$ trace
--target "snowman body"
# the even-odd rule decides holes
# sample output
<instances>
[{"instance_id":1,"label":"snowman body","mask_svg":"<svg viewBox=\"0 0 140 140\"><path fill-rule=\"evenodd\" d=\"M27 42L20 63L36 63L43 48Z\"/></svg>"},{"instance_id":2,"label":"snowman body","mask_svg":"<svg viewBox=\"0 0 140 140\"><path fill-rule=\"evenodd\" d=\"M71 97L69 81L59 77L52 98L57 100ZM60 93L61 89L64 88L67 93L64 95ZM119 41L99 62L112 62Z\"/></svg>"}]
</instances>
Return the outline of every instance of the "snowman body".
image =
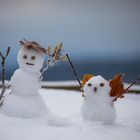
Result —
<instances>
[{"instance_id":1,"label":"snowman body","mask_svg":"<svg viewBox=\"0 0 140 140\"><path fill-rule=\"evenodd\" d=\"M114 105L112 101L112 96L111 98L109 94L110 90L109 82L104 79L103 77L99 76L95 76L87 81L85 85L83 91L84 89L85 98L84 98L81 110L82 115L85 121L96 121L106 123L112 123L114 120L116 116L116 113Z\"/></svg>"},{"instance_id":2,"label":"snowman body","mask_svg":"<svg viewBox=\"0 0 140 140\"><path fill-rule=\"evenodd\" d=\"M45 55L42 53L30 48L22 47L19 52L18 55L18 61L20 68L14 72L14 73L11 79L11 87L12 93L5 96L2 108L1 109L2 112L10 116L21 117L27 118L36 117L42 117L46 115L49 112L40 94L39 95L39 90L41 87L40 81L39 79L40 73L40 69L42 68L44 60Z\"/></svg>"}]
</instances>

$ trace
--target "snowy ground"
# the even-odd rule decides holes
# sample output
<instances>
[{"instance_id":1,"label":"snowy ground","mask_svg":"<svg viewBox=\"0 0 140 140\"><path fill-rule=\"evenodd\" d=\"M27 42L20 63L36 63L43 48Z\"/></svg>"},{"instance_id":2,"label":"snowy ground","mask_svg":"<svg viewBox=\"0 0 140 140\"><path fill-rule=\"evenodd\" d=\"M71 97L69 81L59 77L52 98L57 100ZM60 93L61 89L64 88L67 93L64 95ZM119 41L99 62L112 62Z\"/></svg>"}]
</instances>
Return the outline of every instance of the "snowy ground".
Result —
<instances>
[{"instance_id":1,"label":"snowy ground","mask_svg":"<svg viewBox=\"0 0 140 140\"><path fill-rule=\"evenodd\" d=\"M73 80L69 81L70 80L66 81L49 81L45 82L47 81L42 81L41 83L42 87L48 88L59 87L57 88L61 87L63 88L66 87L79 87L79 85L78 81ZM132 91L138 91L139 93L140 89L140 85L138 84L133 85L129 90ZM124 83L124 87L127 88L130 84L131 83ZM2 83L0 80L0 87L2 87ZM7 81L6 82L9 86L9 81Z\"/></svg>"},{"instance_id":2,"label":"snowy ground","mask_svg":"<svg viewBox=\"0 0 140 140\"><path fill-rule=\"evenodd\" d=\"M60 116L67 117L70 121L69 125L65 126L49 126L43 122L39 124L38 120L22 119L13 118L0 115L0 140L102 140L100 139L107 140L116 140L120 139L125 140L140 140L140 113L139 109L140 105L140 95L126 95L125 99L120 99L116 102L117 116L116 123L112 125L106 125L98 123L86 123L82 120L80 112L80 108L82 100L81 93L76 91L56 90L51 90L41 89L40 91L47 105L51 111Z\"/></svg>"}]
</instances>

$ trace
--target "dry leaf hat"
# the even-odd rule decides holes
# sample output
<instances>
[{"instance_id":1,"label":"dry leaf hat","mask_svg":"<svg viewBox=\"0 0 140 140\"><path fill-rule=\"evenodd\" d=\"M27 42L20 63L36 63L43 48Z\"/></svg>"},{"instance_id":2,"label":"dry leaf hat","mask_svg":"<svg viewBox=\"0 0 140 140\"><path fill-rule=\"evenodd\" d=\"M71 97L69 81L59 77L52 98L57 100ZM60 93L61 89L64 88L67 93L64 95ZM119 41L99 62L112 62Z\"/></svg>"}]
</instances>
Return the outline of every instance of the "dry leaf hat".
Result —
<instances>
[{"instance_id":1,"label":"dry leaf hat","mask_svg":"<svg viewBox=\"0 0 140 140\"><path fill-rule=\"evenodd\" d=\"M33 41L30 42L24 39L23 41L19 41L21 46L27 47L29 49L33 49L39 52L47 54L47 50L39 45L37 42Z\"/></svg>"}]
</instances>

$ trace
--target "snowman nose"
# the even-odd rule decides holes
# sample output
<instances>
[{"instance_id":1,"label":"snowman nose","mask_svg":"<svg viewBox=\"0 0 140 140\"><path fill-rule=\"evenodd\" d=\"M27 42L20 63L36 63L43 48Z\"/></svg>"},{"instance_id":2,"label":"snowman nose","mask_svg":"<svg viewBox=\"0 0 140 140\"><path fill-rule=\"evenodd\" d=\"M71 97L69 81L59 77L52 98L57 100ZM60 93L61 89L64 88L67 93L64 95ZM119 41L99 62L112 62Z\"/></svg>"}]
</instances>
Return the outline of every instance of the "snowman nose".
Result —
<instances>
[{"instance_id":1,"label":"snowman nose","mask_svg":"<svg viewBox=\"0 0 140 140\"><path fill-rule=\"evenodd\" d=\"M97 87L94 87L94 91L96 92L97 91Z\"/></svg>"}]
</instances>

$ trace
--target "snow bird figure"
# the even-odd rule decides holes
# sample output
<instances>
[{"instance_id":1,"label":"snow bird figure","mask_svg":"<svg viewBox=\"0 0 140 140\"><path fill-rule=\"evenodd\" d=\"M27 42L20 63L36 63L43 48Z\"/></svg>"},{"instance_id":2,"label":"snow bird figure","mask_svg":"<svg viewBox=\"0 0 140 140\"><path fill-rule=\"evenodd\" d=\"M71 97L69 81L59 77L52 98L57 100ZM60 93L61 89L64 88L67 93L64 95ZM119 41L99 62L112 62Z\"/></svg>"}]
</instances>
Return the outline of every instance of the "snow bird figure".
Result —
<instances>
[{"instance_id":1,"label":"snow bird figure","mask_svg":"<svg viewBox=\"0 0 140 140\"><path fill-rule=\"evenodd\" d=\"M118 97L119 98L124 98L124 96L123 94L127 92L130 87L136 83L136 79L128 88L124 89L123 79L122 81L123 76L119 74L115 76L112 80L108 81L103 78L102 76L98 75L99 76L95 76L88 74L86 75L85 75L82 82L83 90L83 96L84 98L81 110L84 120L104 122L105 123L110 123L114 122L116 115L116 111L114 105L114 101L116 101ZM137 81L140 80L140 76L139 78L138 76Z\"/></svg>"},{"instance_id":2,"label":"snow bird figure","mask_svg":"<svg viewBox=\"0 0 140 140\"><path fill-rule=\"evenodd\" d=\"M84 99L81 110L83 118L86 121L97 121L107 123L112 123L114 120L116 116L116 113L114 105L112 102L112 98L109 94L111 89L109 82L106 80L101 76L100 75L96 76L89 75L85 75L83 81L82 86L83 84Z\"/></svg>"}]
</instances>

